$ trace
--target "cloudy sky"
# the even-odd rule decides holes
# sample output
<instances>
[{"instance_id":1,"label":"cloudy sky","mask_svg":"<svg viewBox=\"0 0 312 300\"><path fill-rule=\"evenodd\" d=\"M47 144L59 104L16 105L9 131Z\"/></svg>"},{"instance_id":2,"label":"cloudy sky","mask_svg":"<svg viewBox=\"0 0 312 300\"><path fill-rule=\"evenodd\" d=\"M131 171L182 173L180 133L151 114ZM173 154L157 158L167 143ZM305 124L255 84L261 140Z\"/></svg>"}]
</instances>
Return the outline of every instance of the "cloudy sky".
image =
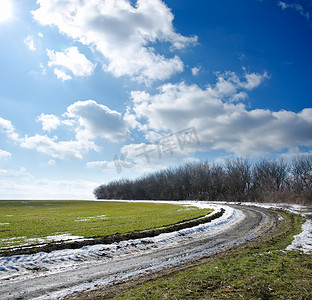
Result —
<instances>
[{"instance_id":1,"label":"cloudy sky","mask_svg":"<svg viewBox=\"0 0 312 300\"><path fill-rule=\"evenodd\" d=\"M302 153L311 153L312 145L311 59L312 47L312 4L310 0L241 0L235 1L175 0L0 0L0 199L93 199L93 188L108 181L124 178L133 178L171 166L202 160L217 161L238 157L250 159L288 157Z\"/></svg>"}]
</instances>

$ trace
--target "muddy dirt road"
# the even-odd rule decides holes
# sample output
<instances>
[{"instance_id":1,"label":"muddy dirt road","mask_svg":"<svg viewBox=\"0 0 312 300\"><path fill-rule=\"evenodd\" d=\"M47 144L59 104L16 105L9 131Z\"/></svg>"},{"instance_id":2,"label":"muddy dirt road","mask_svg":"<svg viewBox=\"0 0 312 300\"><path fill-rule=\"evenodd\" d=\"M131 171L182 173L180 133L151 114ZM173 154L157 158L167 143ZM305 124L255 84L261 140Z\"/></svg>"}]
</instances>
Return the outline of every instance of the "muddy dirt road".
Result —
<instances>
[{"instance_id":1,"label":"muddy dirt road","mask_svg":"<svg viewBox=\"0 0 312 300\"><path fill-rule=\"evenodd\" d=\"M13 257L6 261L4 257L0 262L0 279L0 291L1 299L59 299L78 291L90 290L116 283L132 278L159 271L215 254L221 251L225 251L232 247L245 243L262 235L269 234L277 225L279 221L278 213L263 208L221 205L213 207L216 209L225 208L226 212L222 217L210 223L153 238L123 242L112 245L101 245L86 247L77 250L59 251L49 254L29 255Z\"/></svg>"}]
</instances>

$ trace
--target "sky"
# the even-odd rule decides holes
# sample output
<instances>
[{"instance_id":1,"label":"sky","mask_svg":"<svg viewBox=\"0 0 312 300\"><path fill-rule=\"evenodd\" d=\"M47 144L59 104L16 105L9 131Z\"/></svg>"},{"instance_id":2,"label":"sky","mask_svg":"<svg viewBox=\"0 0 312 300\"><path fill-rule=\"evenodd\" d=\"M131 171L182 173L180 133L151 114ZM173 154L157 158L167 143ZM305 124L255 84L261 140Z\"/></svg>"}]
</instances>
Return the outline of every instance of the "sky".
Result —
<instances>
[{"instance_id":1,"label":"sky","mask_svg":"<svg viewBox=\"0 0 312 300\"><path fill-rule=\"evenodd\" d=\"M0 199L93 199L93 188L114 180L136 178L155 171L199 161L220 162L238 157L253 160L268 158L291 158L299 154L311 154L312 147L311 60L312 46L312 1L308 0L239 0L235 1L221 0L163 0L0 0Z\"/></svg>"}]
</instances>

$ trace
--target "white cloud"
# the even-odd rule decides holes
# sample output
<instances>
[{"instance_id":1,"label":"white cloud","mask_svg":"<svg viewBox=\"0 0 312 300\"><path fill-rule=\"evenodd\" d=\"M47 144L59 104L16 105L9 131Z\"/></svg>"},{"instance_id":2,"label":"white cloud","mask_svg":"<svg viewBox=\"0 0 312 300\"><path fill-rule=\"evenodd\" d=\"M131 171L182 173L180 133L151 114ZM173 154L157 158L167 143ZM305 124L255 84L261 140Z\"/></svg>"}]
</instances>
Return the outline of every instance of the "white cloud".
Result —
<instances>
[{"instance_id":1,"label":"white cloud","mask_svg":"<svg viewBox=\"0 0 312 300\"><path fill-rule=\"evenodd\" d=\"M150 137L150 133L178 132L187 128L195 128L200 141L200 145L196 144L190 145L190 151L224 150L239 156L260 156L276 151L281 151L298 146L312 147L312 109L308 108L298 113L282 110L277 112L261 109L247 110L242 102L235 103L239 98L244 99L247 91L256 87L267 77L266 73L262 75L256 74L245 74L244 78L239 78L235 73L229 73L225 76L219 73L217 83L213 86L209 85L205 90L196 85L176 84L167 84L162 86L157 94L151 95L145 92L133 92L133 115L138 122L145 123L143 127L146 133L146 137Z\"/></svg>"},{"instance_id":2,"label":"white cloud","mask_svg":"<svg viewBox=\"0 0 312 300\"><path fill-rule=\"evenodd\" d=\"M26 180L33 179L33 176L29 173L27 172L25 168L21 167L19 170L7 169L0 169L0 177L1 181L3 181L8 180L6 181L13 180L24 181Z\"/></svg>"},{"instance_id":3,"label":"white cloud","mask_svg":"<svg viewBox=\"0 0 312 300\"><path fill-rule=\"evenodd\" d=\"M18 141L19 139L18 133L17 135L15 132L15 130L10 121L2 118L0 116L0 131L2 131L10 138L14 141Z\"/></svg>"},{"instance_id":4,"label":"white cloud","mask_svg":"<svg viewBox=\"0 0 312 300\"><path fill-rule=\"evenodd\" d=\"M51 138L47 136L37 135L30 137L26 136L21 143L22 148L34 149L41 153L46 154L54 158L61 159L70 159L68 160L77 159L82 159L84 154L91 150L98 151L98 147L91 141L85 140L63 141L57 141L57 137Z\"/></svg>"},{"instance_id":5,"label":"white cloud","mask_svg":"<svg viewBox=\"0 0 312 300\"><path fill-rule=\"evenodd\" d=\"M45 131L51 132L51 130L55 130L56 129L60 126L61 122L59 118L57 116L50 114L46 114L42 113L37 117L36 121L42 123L42 129Z\"/></svg>"},{"instance_id":6,"label":"white cloud","mask_svg":"<svg viewBox=\"0 0 312 300\"><path fill-rule=\"evenodd\" d=\"M35 51L36 49L34 45L34 40L32 36L30 35L28 35L24 40L25 45L27 46L30 51Z\"/></svg>"},{"instance_id":7,"label":"white cloud","mask_svg":"<svg viewBox=\"0 0 312 300\"><path fill-rule=\"evenodd\" d=\"M309 12L305 11L302 5L301 5L297 3L288 4L284 2L280 1L279 0L278 5L284 10L289 8L294 10L300 13L300 15L304 17L304 18L308 20L310 19L310 15Z\"/></svg>"},{"instance_id":8,"label":"white cloud","mask_svg":"<svg viewBox=\"0 0 312 300\"><path fill-rule=\"evenodd\" d=\"M209 84L205 90L200 89L197 85L187 85L183 82L179 84L165 84L159 88L159 93L153 96L145 92L135 91L131 93L132 99L134 104L133 109L134 114L137 120L141 122L147 119L147 123L143 128L162 130L169 131L167 130L178 131L196 125L194 120L191 122L188 121L191 115L204 117L206 113L213 118L213 116L219 113L223 110L224 103L221 101L233 102L239 97L245 97L245 87L252 88L247 74L241 79L234 73L228 72L224 74L218 74L217 83L213 86ZM262 74L256 74L259 84L267 77L266 73ZM257 87L254 83L252 87Z\"/></svg>"},{"instance_id":9,"label":"white cloud","mask_svg":"<svg viewBox=\"0 0 312 300\"><path fill-rule=\"evenodd\" d=\"M193 76L197 76L199 73L201 69L200 67L193 67L191 70Z\"/></svg>"},{"instance_id":10,"label":"white cloud","mask_svg":"<svg viewBox=\"0 0 312 300\"><path fill-rule=\"evenodd\" d=\"M283 10L285 10L288 6L289 5L284 2L280 1L279 1L278 5L282 7Z\"/></svg>"},{"instance_id":11,"label":"white cloud","mask_svg":"<svg viewBox=\"0 0 312 300\"><path fill-rule=\"evenodd\" d=\"M115 142L126 140L129 136L131 127L127 120L126 121L118 111L111 110L107 107L92 100L78 101L68 107L67 112L63 114L64 120L60 120L57 116L50 114L40 114L35 121L42 123L42 130L49 132L56 129L62 124L67 126L75 132L75 139L62 141L56 136L52 137L36 134L32 136L25 135L22 139L16 133L10 121L0 118L0 131L2 131L12 140L18 143L22 148L33 149L39 152L50 156L55 159L82 159L84 154L89 152L90 150L99 151L100 148L95 144L94 140L98 138L103 138ZM2 156L6 155L2 152Z\"/></svg>"},{"instance_id":12,"label":"white cloud","mask_svg":"<svg viewBox=\"0 0 312 300\"><path fill-rule=\"evenodd\" d=\"M244 74L243 78L240 78L237 74L233 72L228 71L224 73L216 72L217 78L217 83L213 86L209 85L207 90L209 90L211 95L221 99L225 100L225 98L230 99L235 96L236 96L238 89L251 91L257 87L265 80L269 78L267 71L262 74L254 73L248 73Z\"/></svg>"},{"instance_id":13,"label":"white cloud","mask_svg":"<svg viewBox=\"0 0 312 300\"><path fill-rule=\"evenodd\" d=\"M54 68L54 73L57 77L57 78L62 80L63 81L70 80L73 78L70 75L66 74L66 72L60 69L56 68Z\"/></svg>"},{"instance_id":14,"label":"white cloud","mask_svg":"<svg viewBox=\"0 0 312 300\"><path fill-rule=\"evenodd\" d=\"M287 160L291 160L299 156L305 155L308 156L308 155L311 156L312 154L312 150L306 152L299 148L300 147L295 147L293 148L289 148L287 152L281 154L280 157Z\"/></svg>"},{"instance_id":15,"label":"white cloud","mask_svg":"<svg viewBox=\"0 0 312 300\"><path fill-rule=\"evenodd\" d=\"M47 164L51 166L56 164L56 161L52 159L51 159L47 162L49 163Z\"/></svg>"},{"instance_id":16,"label":"white cloud","mask_svg":"<svg viewBox=\"0 0 312 300\"><path fill-rule=\"evenodd\" d=\"M10 155L12 154L8 152L0 149L0 161L6 160L10 159L12 155Z\"/></svg>"},{"instance_id":17,"label":"white cloud","mask_svg":"<svg viewBox=\"0 0 312 300\"><path fill-rule=\"evenodd\" d=\"M136 116L131 112L131 108L127 106L126 108L126 112L123 118L126 123L128 124L131 129L139 128L142 129L143 127L141 123L137 121Z\"/></svg>"},{"instance_id":18,"label":"white cloud","mask_svg":"<svg viewBox=\"0 0 312 300\"><path fill-rule=\"evenodd\" d=\"M55 52L57 51L47 49L47 54L50 60L48 64L50 66L57 66L65 68L69 70L76 76L81 77L85 77L90 76L93 72L97 64L94 64L85 57L85 55L79 52L77 47L69 47L63 52ZM71 76L67 75L64 70L58 69L60 68L55 68L54 71L58 78L62 79L63 81L71 79Z\"/></svg>"},{"instance_id":19,"label":"white cloud","mask_svg":"<svg viewBox=\"0 0 312 300\"><path fill-rule=\"evenodd\" d=\"M10 121L0 118L0 128L9 138L15 142L19 143L21 147L29 149L34 149L39 152L49 155L54 158L63 159L82 159L84 154L91 150L98 151L99 149L94 143L93 141L85 140L62 141L58 141L58 138L56 137L51 138L45 135L41 135L27 136L20 138L14 129ZM42 117L43 123L46 130L56 125L51 122L47 121L46 115L42 114L38 117Z\"/></svg>"},{"instance_id":20,"label":"white cloud","mask_svg":"<svg viewBox=\"0 0 312 300\"><path fill-rule=\"evenodd\" d=\"M252 90L260 85L264 80L269 78L269 76L267 72L266 72L263 74L251 73L245 74L245 77L246 81L244 82L240 82L238 78L237 82L241 87L246 89L248 90ZM235 75L232 72L233 76Z\"/></svg>"},{"instance_id":21,"label":"white cloud","mask_svg":"<svg viewBox=\"0 0 312 300\"><path fill-rule=\"evenodd\" d=\"M236 102L244 100L248 98L248 94L245 92L242 91L238 93L232 97L232 102Z\"/></svg>"},{"instance_id":22,"label":"white cloud","mask_svg":"<svg viewBox=\"0 0 312 300\"><path fill-rule=\"evenodd\" d=\"M107 139L114 142L125 140L129 135L129 124L123 119L121 114L117 111L111 110L107 107L92 100L88 100L84 101L78 101L68 107L67 110L68 111L65 115L69 118L77 119L81 127L77 129L77 139L89 139L102 138Z\"/></svg>"},{"instance_id":23,"label":"white cloud","mask_svg":"<svg viewBox=\"0 0 312 300\"><path fill-rule=\"evenodd\" d=\"M0 117L0 129L2 130L11 132L15 130L14 129L10 121L4 119Z\"/></svg>"},{"instance_id":24,"label":"white cloud","mask_svg":"<svg viewBox=\"0 0 312 300\"><path fill-rule=\"evenodd\" d=\"M104 70L111 72L117 77L127 75L134 79L142 81L163 80L169 78L172 74L183 71L183 63L177 55L169 58L156 52L153 44L157 42L170 42L171 50L180 49L197 42L197 37L185 37L175 32L172 22L174 17L169 8L160 0L138 0L134 7L129 0L117 0L107 1L95 0L91 1L69 0L57 1L37 0L40 8L32 12L35 19L43 25L57 26L60 32L91 47L95 47L109 62L104 66Z\"/></svg>"},{"instance_id":25,"label":"white cloud","mask_svg":"<svg viewBox=\"0 0 312 300\"><path fill-rule=\"evenodd\" d=\"M41 63L39 63L39 67L41 70L41 75L44 75L42 76L46 75L47 71L47 70L43 64Z\"/></svg>"}]
</instances>

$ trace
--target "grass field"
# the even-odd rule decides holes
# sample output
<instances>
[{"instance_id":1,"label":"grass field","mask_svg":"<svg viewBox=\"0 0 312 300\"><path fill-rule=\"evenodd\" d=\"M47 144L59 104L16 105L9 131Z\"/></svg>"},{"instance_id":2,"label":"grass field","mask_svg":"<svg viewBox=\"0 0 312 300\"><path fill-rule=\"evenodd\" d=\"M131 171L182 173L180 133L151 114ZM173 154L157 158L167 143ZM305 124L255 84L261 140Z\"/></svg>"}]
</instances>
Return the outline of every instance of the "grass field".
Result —
<instances>
[{"instance_id":1,"label":"grass field","mask_svg":"<svg viewBox=\"0 0 312 300\"><path fill-rule=\"evenodd\" d=\"M124 233L139 230L150 229L168 225L203 216L212 210L180 205L157 203L141 203L110 201L55 201L30 201L24 201L0 201L0 248L18 245L33 244L65 238L65 235L85 237L111 235L117 233Z\"/></svg>"}]
</instances>

